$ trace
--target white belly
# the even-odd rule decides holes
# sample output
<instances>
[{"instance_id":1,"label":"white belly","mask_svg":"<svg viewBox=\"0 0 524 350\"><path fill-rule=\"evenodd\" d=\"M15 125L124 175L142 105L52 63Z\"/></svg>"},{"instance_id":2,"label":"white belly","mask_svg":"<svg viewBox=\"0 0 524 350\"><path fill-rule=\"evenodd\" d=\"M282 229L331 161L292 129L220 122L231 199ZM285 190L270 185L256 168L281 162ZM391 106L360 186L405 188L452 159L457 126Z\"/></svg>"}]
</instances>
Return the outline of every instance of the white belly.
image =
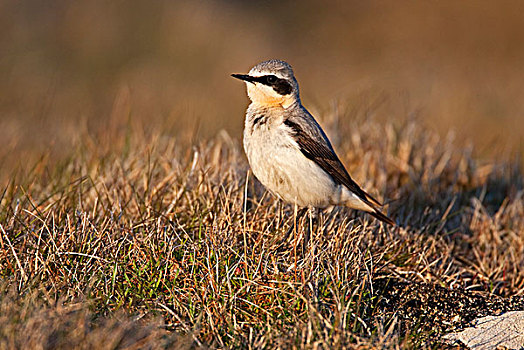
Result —
<instances>
[{"instance_id":1,"label":"white belly","mask_svg":"<svg viewBox=\"0 0 524 350\"><path fill-rule=\"evenodd\" d=\"M296 144L289 139L283 130L269 133L266 128L259 128L250 135L244 135L244 147L253 172L256 177L265 187L285 201L302 207L309 206L322 208L340 202L341 186L336 185L329 176L315 163L304 156Z\"/></svg>"}]
</instances>

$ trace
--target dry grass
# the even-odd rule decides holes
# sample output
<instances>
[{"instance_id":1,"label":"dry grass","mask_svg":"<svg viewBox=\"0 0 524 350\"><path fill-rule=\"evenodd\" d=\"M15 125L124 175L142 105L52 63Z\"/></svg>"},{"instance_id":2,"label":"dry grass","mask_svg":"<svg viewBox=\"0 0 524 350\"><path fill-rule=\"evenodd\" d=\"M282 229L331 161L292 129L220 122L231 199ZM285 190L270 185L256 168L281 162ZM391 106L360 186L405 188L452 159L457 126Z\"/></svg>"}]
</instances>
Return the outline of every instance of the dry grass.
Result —
<instances>
[{"instance_id":1,"label":"dry grass","mask_svg":"<svg viewBox=\"0 0 524 350\"><path fill-rule=\"evenodd\" d=\"M113 349L117 348L126 349L161 349L171 347L179 349L190 348L191 340L188 336L177 336L161 329L162 322L155 320L149 320L145 322L137 318L132 319L120 312L110 318L99 317L94 323L94 315L88 311L85 304L72 304L64 305L60 302L52 305L46 305L39 300L37 293L33 293L22 298L12 289L7 292L3 291L0 303L0 349Z\"/></svg>"},{"instance_id":2,"label":"dry grass","mask_svg":"<svg viewBox=\"0 0 524 350\"><path fill-rule=\"evenodd\" d=\"M95 139L84 135L78 148L69 152L69 157L56 165L44 156L30 170L12 176L0 198L0 275L18 294L12 298L21 306L27 296L39 295L50 306L59 301L67 306L87 299L95 317L110 316L122 309L134 315L163 317L165 329L190 336L193 346L226 347L332 348L337 347L429 347L438 345L438 335L461 324L454 318L436 330L426 313L414 313L412 318L401 317L405 305L387 306L388 285L437 286L448 292L458 289L481 298L520 296L524 290L521 270L524 265L524 233L523 176L518 164L502 155L498 160L483 162L472 158L472 149L457 149L451 137L444 139L422 127L416 118L404 124L376 123L365 108L342 115L331 113L322 120L336 142L337 151L353 176L374 195L390 200L389 213L400 224L398 228L384 227L370 217L339 208L331 218L326 212L311 228L310 242L305 248L299 243L309 222L299 223L296 238L281 239L294 220L293 207L280 205L252 178L238 141L225 134L195 145L156 132L146 135L136 130ZM0 327L5 328L11 323L30 333L32 329L18 316L13 320L3 317ZM434 311L421 291L417 309ZM35 332L48 332L52 328L40 327ZM352 120L351 128L338 120ZM58 336L69 337L69 327ZM133 327L119 326L123 333ZM62 315L47 320L52 323Z\"/></svg>"}]
</instances>

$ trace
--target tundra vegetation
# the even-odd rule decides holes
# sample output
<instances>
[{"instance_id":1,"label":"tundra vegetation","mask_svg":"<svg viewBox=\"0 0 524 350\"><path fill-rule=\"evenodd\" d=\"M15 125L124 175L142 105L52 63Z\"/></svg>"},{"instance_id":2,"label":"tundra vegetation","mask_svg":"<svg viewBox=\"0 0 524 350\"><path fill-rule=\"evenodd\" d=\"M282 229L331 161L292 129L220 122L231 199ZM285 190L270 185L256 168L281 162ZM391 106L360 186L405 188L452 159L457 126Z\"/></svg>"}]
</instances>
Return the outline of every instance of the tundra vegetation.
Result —
<instances>
[{"instance_id":1,"label":"tundra vegetation","mask_svg":"<svg viewBox=\"0 0 524 350\"><path fill-rule=\"evenodd\" d=\"M404 123L378 123L367 113L347 114L327 113L321 123L336 131L338 153L352 175L366 188L376 189L375 196L386 198L389 214L397 221L399 227L386 227L370 216L343 209L322 213L314 223L302 218L289 236L285 235L296 219L294 208L271 197L251 175L238 139L223 132L213 138L193 144L158 132L145 133L131 126L126 131L94 140L86 134L66 158L54 164L45 154L28 169L9 175L1 192L0 231L2 290L0 325L2 347L26 347L30 345L120 348L129 347L322 347L438 347L440 334L463 327L476 317L522 308L524 231L523 177L517 161L509 156L482 162L472 156L472 148L455 147L452 137L443 138L423 127L415 118ZM308 245L302 245L305 232L311 233Z\"/></svg>"}]
</instances>

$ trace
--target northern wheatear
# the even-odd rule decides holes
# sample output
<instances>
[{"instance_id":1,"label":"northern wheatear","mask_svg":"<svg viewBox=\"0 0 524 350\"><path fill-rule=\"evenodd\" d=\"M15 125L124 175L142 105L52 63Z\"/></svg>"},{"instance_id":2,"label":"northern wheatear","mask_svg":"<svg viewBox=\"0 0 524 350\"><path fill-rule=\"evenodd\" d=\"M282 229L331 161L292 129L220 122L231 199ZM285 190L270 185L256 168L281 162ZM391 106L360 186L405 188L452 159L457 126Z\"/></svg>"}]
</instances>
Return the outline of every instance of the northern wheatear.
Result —
<instances>
[{"instance_id":1,"label":"northern wheatear","mask_svg":"<svg viewBox=\"0 0 524 350\"><path fill-rule=\"evenodd\" d=\"M298 83L294 76L292 68L288 63L278 60L268 60L253 67L248 74L232 74L232 76L246 82L248 95L251 101L246 114L243 144L252 170L259 181L270 191L285 201L301 207L314 208L325 208L334 204L365 211L376 218L394 226L394 221L378 210L381 204L362 189L350 176L334 151L329 140L315 119L301 104Z\"/></svg>"}]
</instances>

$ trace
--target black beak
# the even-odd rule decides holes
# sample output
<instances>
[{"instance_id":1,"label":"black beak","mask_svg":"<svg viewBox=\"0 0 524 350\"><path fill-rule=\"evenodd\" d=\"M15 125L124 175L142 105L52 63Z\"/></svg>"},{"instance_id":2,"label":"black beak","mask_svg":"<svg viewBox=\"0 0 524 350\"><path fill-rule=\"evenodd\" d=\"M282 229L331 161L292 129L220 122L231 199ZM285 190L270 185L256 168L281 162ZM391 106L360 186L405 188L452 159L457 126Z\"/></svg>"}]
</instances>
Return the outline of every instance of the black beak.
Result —
<instances>
[{"instance_id":1,"label":"black beak","mask_svg":"<svg viewBox=\"0 0 524 350\"><path fill-rule=\"evenodd\" d=\"M232 77L249 82L254 83L255 81L255 77L249 76L251 75L241 74L231 74Z\"/></svg>"}]
</instances>

